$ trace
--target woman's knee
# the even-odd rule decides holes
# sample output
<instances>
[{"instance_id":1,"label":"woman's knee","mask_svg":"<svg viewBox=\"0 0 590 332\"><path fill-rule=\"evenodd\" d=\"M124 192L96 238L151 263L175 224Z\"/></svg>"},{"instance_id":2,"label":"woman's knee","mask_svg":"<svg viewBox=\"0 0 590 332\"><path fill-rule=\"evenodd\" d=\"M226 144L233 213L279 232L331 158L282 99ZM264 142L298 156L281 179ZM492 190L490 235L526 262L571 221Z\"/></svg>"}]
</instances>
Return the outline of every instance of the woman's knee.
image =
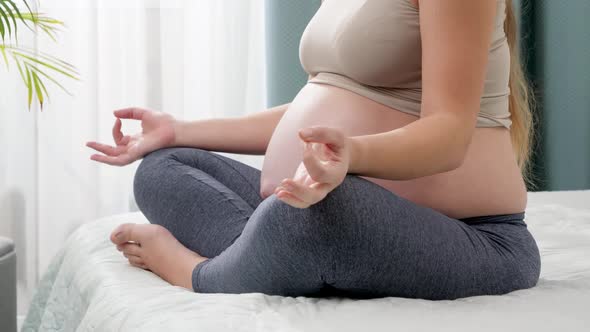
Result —
<instances>
[{"instance_id":1,"label":"woman's knee","mask_svg":"<svg viewBox=\"0 0 590 332\"><path fill-rule=\"evenodd\" d=\"M189 148L164 148L152 152L144 156L137 169L134 176L133 185L134 196L137 204L141 209L145 202L150 200L150 198L155 196L159 189L163 187L162 181L167 181L166 171L169 171L171 164L181 162L188 152Z\"/></svg>"},{"instance_id":2,"label":"woman's knee","mask_svg":"<svg viewBox=\"0 0 590 332\"><path fill-rule=\"evenodd\" d=\"M211 152L196 148L172 147L170 148L165 148L154 151L144 156L135 174L134 185L139 186L153 184L155 178L160 178L163 170L171 164L176 163L189 165L196 167L197 161L202 159L201 155L204 155Z\"/></svg>"},{"instance_id":3,"label":"woman's knee","mask_svg":"<svg viewBox=\"0 0 590 332\"><path fill-rule=\"evenodd\" d=\"M294 207L282 201L274 194L266 198L257 208L251 218L255 218L259 224L256 226L266 233L281 237L286 237L286 241L292 240L297 242L310 241L332 245L338 244L334 241L347 241L352 240L356 237L359 230L369 226L366 219L373 214L377 215L380 213L371 213L380 207L372 200L378 195L383 195L384 189L367 180L348 175L341 185L327 195L323 200L303 209ZM386 199L381 196L377 199ZM374 220L371 224L375 224Z\"/></svg>"},{"instance_id":4,"label":"woman's knee","mask_svg":"<svg viewBox=\"0 0 590 332\"><path fill-rule=\"evenodd\" d=\"M157 187L158 175L163 167L164 163L170 152L165 149L160 149L152 152L144 156L135 173L133 183L133 187L135 199L139 207L141 207L145 197L145 194L151 192L156 185Z\"/></svg>"},{"instance_id":5,"label":"woman's knee","mask_svg":"<svg viewBox=\"0 0 590 332\"><path fill-rule=\"evenodd\" d=\"M324 244L328 244L330 227L328 224L323 223L322 214L312 207L301 209L291 206L277 198L274 194L265 199L257 208L252 215L246 227L251 227L258 240L275 242L279 242L283 245L291 245L300 247L304 247L308 244L315 246Z\"/></svg>"}]
</instances>

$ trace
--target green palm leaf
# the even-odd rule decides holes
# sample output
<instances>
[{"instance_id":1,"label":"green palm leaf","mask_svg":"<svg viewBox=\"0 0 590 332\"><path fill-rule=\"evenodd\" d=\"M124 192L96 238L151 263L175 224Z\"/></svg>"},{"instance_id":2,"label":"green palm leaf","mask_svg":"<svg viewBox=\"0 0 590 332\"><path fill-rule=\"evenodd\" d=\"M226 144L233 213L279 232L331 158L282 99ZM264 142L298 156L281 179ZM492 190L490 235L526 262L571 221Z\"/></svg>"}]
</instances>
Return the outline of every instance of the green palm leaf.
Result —
<instances>
[{"instance_id":1,"label":"green palm leaf","mask_svg":"<svg viewBox=\"0 0 590 332\"><path fill-rule=\"evenodd\" d=\"M18 19L33 31L34 30L28 23L24 18L22 14L14 0L0 0L0 28L2 36L2 41L5 42L5 33L7 29L9 33L8 38L12 37L12 31L14 31L14 37L16 42L18 42L18 38L17 31L18 30L17 19ZM27 8L29 13L33 13L27 1L25 0L21 0Z\"/></svg>"},{"instance_id":2,"label":"green palm leaf","mask_svg":"<svg viewBox=\"0 0 590 332\"><path fill-rule=\"evenodd\" d=\"M41 90L41 88L39 82L40 80L38 76L35 72L36 71L31 71L31 75L33 80L33 84L35 88L35 91L39 101L41 110L43 109L43 104L44 98L43 93Z\"/></svg>"},{"instance_id":3,"label":"green palm leaf","mask_svg":"<svg viewBox=\"0 0 590 332\"><path fill-rule=\"evenodd\" d=\"M5 50L3 46L0 46L0 53L2 53L2 55L7 67L7 69L9 69L8 64L8 58Z\"/></svg>"},{"instance_id":4,"label":"green palm leaf","mask_svg":"<svg viewBox=\"0 0 590 332\"><path fill-rule=\"evenodd\" d=\"M39 74L43 76L47 79L52 82L63 90L63 91L71 96L73 95L62 85L55 79L46 73L37 66L38 67L34 67L35 71Z\"/></svg>"},{"instance_id":5,"label":"green palm leaf","mask_svg":"<svg viewBox=\"0 0 590 332\"><path fill-rule=\"evenodd\" d=\"M8 29L8 37L12 37L12 31L13 25L15 28L15 36L16 32L17 24L16 19L12 14L10 16L11 10L7 1L0 0L0 33L4 42L6 36L5 34ZM9 20L12 19L12 22Z\"/></svg>"},{"instance_id":6,"label":"green palm leaf","mask_svg":"<svg viewBox=\"0 0 590 332\"><path fill-rule=\"evenodd\" d=\"M29 111L31 106L32 100L32 96L33 90L32 86L31 75L29 67L25 67L26 71L26 80L25 84L27 85L28 91L28 101Z\"/></svg>"},{"instance_id":7,"label":"green palm leaf","mask_svg":"<svg viewBox=\"0 0 590 332\"><path fill-rule=\"evenodd\" d=\"M18 23L23 24L33 32L40 31L56 42L57 32L64 26L63 22L49 17L41 13L33 12L27 0L21 0L26 8L26 12L19 10L15 0L0 0L0 35L2 39L0 43L0 53L9 70L9 59L15 63L28 93L27 95L29 110L32 104L33 93L40 104L42 111L44 102L49 99L49 93L44 80L50 81L68 94L72 94L57 80L56 75L75 80L80 80L78 71L73 65L43 52L18 45ZM15 44L6 44L7 40L14 39Z\"/></svg>"},{"instance_id":8,"label":"green palm leaf","mask_svg":"<svg viewBox=\"0 0 590 332\"><path fill-rule=\"evenodd\" d=\"M72 95L67 89L54 78L55 73L75 80L79 80L79 74L71 64L45 54L38 54L35 58L33 50L25 48L9 45L4 46L0 46L0 53L5 55L10 54L13 60L17 65L23 81L28 90L30 97L34 91L40 105L42 108L45 98L49 96L43 80L47 79L69 94ZM31 105L31 101L29 99L29 109ZM45 67L45 70L40 69Z\"/></svg>"},{"instance_id":9,"label":"green palm leaf","mask_svg":"<svg viewBox=\"0 0 590 332\"><path fill-rule=\"evenodd\" d=\"M76 79L75 73L71 73L64 69L57 66L52 63L56 62L53 60L48 61L44 61L34 57L28 56L20 52L15 51L13 54L34 63L44 66L70 78L75 79Z\"/></svg>"}]
</instances>

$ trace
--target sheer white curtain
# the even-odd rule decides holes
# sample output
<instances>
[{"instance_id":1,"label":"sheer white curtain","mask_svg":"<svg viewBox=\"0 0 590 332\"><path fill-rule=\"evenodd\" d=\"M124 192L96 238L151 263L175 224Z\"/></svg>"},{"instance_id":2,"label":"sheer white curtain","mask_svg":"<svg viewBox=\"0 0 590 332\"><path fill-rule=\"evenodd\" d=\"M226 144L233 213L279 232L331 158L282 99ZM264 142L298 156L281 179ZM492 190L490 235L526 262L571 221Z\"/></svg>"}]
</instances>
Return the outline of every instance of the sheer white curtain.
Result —
<instances>
[{"instance_id":1,"label":"sheer white curtain","mask_svg":"<svg viewBox=\"0 0 590 332\"><path fill-rule=\"evenodd\" d=\"M265 107L264 0L42 0L40 11L67 22L57 44L44 38L22 37L23 44L30 42L41 50L58 56L76 65L81 72L82 82L65 82L73 97L53 88L50 102L42 110L26 110L26 94L14 67L9 71L0 68L0 188L0 235L12 237L17 243L19 266L19 312L23 314L36 282L66 238L78 225L102 216L134 210L132 198L132 178L138 163L122 168L100 165L88 159L92 152L83 145L88 140L111 142L112 110L129 106L138 106L165 111L183 119L194 119L233 116L262 111ZM256 167L261 168L262 156L227 155ZM123 131L138 131L139 125L128 121L123 124Z\"/></svg>"}]
</instances>

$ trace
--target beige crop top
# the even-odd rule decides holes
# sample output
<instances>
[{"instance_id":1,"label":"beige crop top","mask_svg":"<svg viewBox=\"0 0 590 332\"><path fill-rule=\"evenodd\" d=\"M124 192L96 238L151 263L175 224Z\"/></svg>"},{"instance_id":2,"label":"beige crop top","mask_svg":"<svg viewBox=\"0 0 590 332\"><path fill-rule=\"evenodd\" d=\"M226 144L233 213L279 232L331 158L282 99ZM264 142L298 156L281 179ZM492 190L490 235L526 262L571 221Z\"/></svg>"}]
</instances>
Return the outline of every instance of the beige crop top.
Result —
<instances>
[{"instance_id":1,"label":"beige crop top","mask_svg":"<svg viewBox=\"0 0 590 332\"><path fill-rule=\"evenodd\" d=\"M403 112L419 116L421 107L421 42L418 10L410 0L323 0L321 6L308 24L302 36L299 49L300 61L305 71L312 76L310 83L328 84L346 89ZM505 0L497 0L498 10L495 29L490 47L487 73L476 127L495 127L502 126L509 128L511 124L508 104L509 88L510 56L506 36L503 28L506 8Z\"/></svg>"}]
</instances>

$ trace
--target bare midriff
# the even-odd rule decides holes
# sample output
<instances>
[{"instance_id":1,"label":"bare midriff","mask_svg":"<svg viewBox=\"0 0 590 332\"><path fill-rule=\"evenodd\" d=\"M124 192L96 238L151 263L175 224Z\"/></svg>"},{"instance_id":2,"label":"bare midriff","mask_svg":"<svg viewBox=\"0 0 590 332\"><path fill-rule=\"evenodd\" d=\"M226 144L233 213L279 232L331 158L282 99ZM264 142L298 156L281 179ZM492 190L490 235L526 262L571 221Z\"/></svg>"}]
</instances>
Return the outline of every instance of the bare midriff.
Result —
<instances>
[{"instance_id":1,"label":"bare midriff","mask_svg":"<svg viewBox=\"0 0 590 332\"><path fill-rule=\"evenodd\" d=\"M509 131L501 126L491 128L476 128L474 135L463 164L453 171L402 181L360 176L381 186L410 201L436 210L452 218L517 213L525 211L527 195L526 188L512 149ZM302 88L281 119L274 132L265 155L261 176L261 189L263 198L270 196L283 178L291 178L302 159L302 144L297 134L299 129L315 125L333 126L339 128L348 136L366 135L389 131L399 128L419 119L417 116L399 111L342 88L321 84L309 83Z\"/></svg>"}]
</instances>

